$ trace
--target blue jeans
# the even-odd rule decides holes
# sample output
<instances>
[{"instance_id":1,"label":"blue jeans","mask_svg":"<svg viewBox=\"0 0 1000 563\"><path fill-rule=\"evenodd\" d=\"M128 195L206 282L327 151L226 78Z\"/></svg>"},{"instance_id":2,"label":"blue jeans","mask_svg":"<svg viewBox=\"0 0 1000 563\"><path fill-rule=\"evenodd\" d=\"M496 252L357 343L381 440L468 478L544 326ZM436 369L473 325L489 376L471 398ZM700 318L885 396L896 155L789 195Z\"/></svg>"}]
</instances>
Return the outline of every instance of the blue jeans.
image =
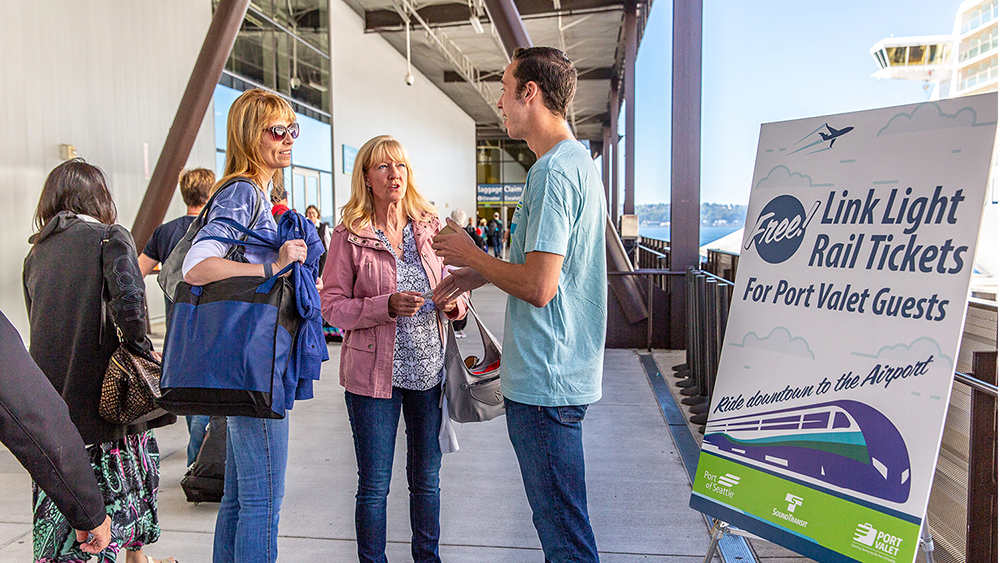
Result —
<instances>
[{"instance_id":1,"label":"blue jeans","mask_svg":"<svg viewBox=\"0 0 1000 563\"><path fill-rule=\"evenodd\" d=\"M588 405L553 407L533 406L505 399L508 433L518 460L535 527L541 542L546 562L561 563L599 562L599 557L587 509L584 456L582 440L582 424Z\"/></svg>"},{"instance_id":2,"label":"blue jeans","mask_svg":"<svg viewBox=\"0 0 1000 563\"><path fill-rule=\"evenodd\" d=\"M207 429L210 419L209 415L189 415L185 417L189 434L189 440L187 448L187 465L189 466L195 462L198 453L204 441Z\"/></svg>"},{"instance_id":3,"label":"blue jeans","mask_svg":"<svg viewBox=\"0 0 1000 563\"><path fill-rule=\"evenodd\" d=\"M406 467L409 495L411 533L411 553L415 563L437 563L441 561L438 553L440 501L439 475L442 456L437 435L441 426L440 385L426 391L414 391L394 387L390 399L379 399L345 392L346 403L354 438L359 478L356 500L356 527L359 562L364 563L385 563L387 504L399 417L402 409L407 439L407 460Z\"/></svg>"},{"instance_id":4,"label":"blue jeans","mask_svg":"<svg viewBox=\"0 0 1000 563\"><path fill-rule=\"evenodd\" d=\"M227 449L224 494L218 513L215 532L213 558L213 563L273 563L277 557L277 543L279 512L284 492L285 471L287 463L289 416L281 420L231 416L227 420Z\"/></svg>"}]
</instances>

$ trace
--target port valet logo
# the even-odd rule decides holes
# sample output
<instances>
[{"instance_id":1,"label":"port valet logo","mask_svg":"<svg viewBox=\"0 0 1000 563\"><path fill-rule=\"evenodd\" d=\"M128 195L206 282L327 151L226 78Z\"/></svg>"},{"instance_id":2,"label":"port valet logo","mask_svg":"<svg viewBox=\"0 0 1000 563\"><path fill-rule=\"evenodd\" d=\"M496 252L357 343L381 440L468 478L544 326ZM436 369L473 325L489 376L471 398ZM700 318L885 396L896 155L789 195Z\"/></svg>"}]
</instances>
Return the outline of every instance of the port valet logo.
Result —
<instances>
[{"instance_id":1,"label":"port valet logo","mask_svg":"<svg viewBox=\"0 0 1000 563\"><path fill-rule=\"evenodd\" d=\"M818 561L912 562L916 555L948 405L983 209L997 123L997 93L762 125L743 248L690 506Z\"/></svg>"}]
</instances>

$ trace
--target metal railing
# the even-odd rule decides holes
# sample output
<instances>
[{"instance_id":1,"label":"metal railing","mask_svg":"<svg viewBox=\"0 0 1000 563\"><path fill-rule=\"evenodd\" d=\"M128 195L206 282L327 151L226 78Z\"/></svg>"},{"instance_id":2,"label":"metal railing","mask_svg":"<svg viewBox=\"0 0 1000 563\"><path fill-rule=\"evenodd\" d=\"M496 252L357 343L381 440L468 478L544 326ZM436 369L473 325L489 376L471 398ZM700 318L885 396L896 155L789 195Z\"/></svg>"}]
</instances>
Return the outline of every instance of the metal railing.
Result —
<instances>
[{"instance_id":1,"label":"metal railing","mask_svg":"<svg viewBox=\"0 0 1000 563\"><path fill-rule=\"evenodd\" d=\"M714 275L729 281L735 283L737 270L739 259L739 253L735 253L721 250L708 250L707 255L707 260L705 266L705 270Z\"/></svg>"},{"instance_id":2,"label":"metal railing","mask_svg":"<svg viewBox=\"0 0 1000 563\"><path fill-rule=\"evenodd\" d=\"M702 270L689 269L686 275L687 297L687 333L688 341L686 361L686 368L676 372L675 376L681 378L675 385L682 387L681 394L686 396L680 402L687 407L691 414L690 421L700 426L702 432L707 421L710 403L716 380L734 284L730 281Z\"/></svg>"},{"instance_id":3,"label":"metal railing","mask_svg":"<svg viewBox=\"0 0 1000 563\"><path fill-rule=\"evenodd\" d=\"M654 319L654 293L653 288L658 287L668 292L669 278L672 276L682 276L685 272L677 272L664 269L649 269L641 268L636 270L619 272L613 271L608 271L608 277L631 276L640 276L645 277L647 282L646 291L646 308L648 313L646 317L646 349L652 351Z\"/></svg>"}]
</instances>

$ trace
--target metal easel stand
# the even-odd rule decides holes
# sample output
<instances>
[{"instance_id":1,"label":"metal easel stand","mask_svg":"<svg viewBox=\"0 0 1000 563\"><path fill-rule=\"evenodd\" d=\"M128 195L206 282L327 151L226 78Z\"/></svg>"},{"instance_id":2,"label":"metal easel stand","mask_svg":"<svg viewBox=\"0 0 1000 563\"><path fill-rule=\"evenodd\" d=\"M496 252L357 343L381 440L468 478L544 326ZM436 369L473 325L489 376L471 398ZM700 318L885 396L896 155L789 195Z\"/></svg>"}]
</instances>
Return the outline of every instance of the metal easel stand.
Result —
<instances>
[{"instance_id":1,"label":"metal easel stand","mask_svg":"<svg viewBox=\"0 0 1000 563\"><path fill-rule=\"evenodd\" d=\"M923 523L921 532L920 545L921 549L924 551L925 559L925 563L936 563L933 556L934 548L934 542L930 531L927 517L925 517Z\"/></svg>"},{"instance_id":2,"label":"metal easel stand","mask_svg":"<svg viewBox=\"0 0 1000 563\"><path fill-rule=\"evenodd\" d=\"M718 519L712 519L711 541L703 563L710 563L712 559L718 550L719 543L725 536L738 536L751 539L763 540L763 538L738 528L731 527L729 524Z\"/></svg>"}]
</instances>

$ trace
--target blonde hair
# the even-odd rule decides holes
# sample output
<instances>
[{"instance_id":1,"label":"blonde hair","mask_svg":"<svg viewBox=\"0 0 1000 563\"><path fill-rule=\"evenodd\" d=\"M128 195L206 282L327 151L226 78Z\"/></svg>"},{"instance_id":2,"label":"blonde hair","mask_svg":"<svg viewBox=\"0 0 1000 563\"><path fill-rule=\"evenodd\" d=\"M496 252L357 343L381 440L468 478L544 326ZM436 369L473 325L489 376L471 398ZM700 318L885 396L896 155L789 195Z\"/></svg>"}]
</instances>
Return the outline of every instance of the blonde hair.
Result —
<instances>
[{"instance_id":1,"label":"blonde hair","mask_svg":"<svg viewBox=\"0 0 1000 563\"><path fill-rule=\"evenodd\" d=\"M366 227L373 224L375 211L373 194L365 185L365 174L370 167L389 158L394 161L404 163L407 169L407 183L405 195L401 203L404 213L408 218L424 222L437 215L437 210L419 191L407 152L401 143L389 135L382 135L370 139L359 149L354 166L351 184L351 197L341 209L342 222L347 229L356 235Z\"/></svg>"},{"instance_id":2,"label":"blonde hair","mask_svg":"<svg viewBox=\"0 0 1000 563\"><path fill-rule=\"evenodd\" d=\"M292 124L295 120L295 114L289 103L278 95L259 89L250 89L241 94L234 102L229 111L227 123L227 139L226 162L223 176L212 189L212 193L234 177L250 177L257 185L263 170L263 159L260 153L261 140L269 124L276 119ZM277 187L283 177L282 173L275 173L272 179ZM256 186L264 192L267 186Z\"/></svg>"}]
</instances>

